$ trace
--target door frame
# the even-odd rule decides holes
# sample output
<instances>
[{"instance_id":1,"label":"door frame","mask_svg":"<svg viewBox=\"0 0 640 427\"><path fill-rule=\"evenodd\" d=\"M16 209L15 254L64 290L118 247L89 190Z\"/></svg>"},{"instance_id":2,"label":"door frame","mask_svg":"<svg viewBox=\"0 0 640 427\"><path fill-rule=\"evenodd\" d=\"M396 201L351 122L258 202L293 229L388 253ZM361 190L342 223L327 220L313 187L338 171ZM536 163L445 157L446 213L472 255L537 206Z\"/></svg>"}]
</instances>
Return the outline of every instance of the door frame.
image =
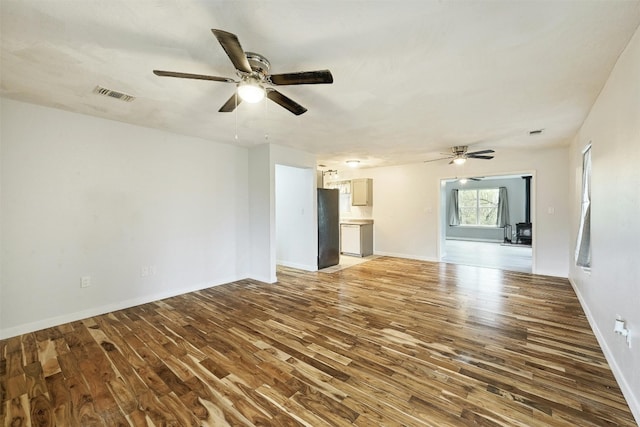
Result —
<instances>
[{"instance_id":1,"label":"door frame","mask_svg":"<svg viewBox=\"0 0 640 427\"><path fill-rule=\"evenodd\" d=\"M486 178L498 178L502 177L530 175L532 177L531 181L530 196L531 198L530 203L532 230L532 274L536 274L537 230L538 226L537 219L537 178L535 170L527 170L523 171L494 173L487 174L481 173L444 177L440 177L437 182L438 190L438 229L436 247L437 245L437 258L439 262L443 262L442 260L446 255L445 245L446 243L446 220L447 216L446 207L446 201L448 196L445 191L446 187L446 182L454 179L469 178L480 175Z\"/></svg>"}]
</instances>

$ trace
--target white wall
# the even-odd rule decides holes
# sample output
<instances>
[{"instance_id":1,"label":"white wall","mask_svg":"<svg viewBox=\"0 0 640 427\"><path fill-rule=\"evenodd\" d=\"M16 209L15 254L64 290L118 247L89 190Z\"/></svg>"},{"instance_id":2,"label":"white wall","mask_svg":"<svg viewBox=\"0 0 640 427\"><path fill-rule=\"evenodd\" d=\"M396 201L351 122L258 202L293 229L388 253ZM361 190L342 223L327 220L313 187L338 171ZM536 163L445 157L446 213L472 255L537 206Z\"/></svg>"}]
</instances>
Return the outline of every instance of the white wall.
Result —
<instances>
[{"instance_id":1,"label":"white wall","mask_svg":"<svg viewBox=\"0 0 640 427\"><path fill-rule=\"evenodd\" d=\"M231 146L9 100L1 99L2 114L1 181L2 190L1 208L2 250L1 269L0 336L5 337L246 277L248 259L235 255L248 252L247 150ZM80 289L80 276L91 276L92 286ZM145 266L149 273L143 277Z\"/></svg>"},{"instance_id":2,"label":"white wall","mask_svg":"<svg viewBox=\"0 0 640 427\"><path fill-rule=\"evenodd\" d=\"M281 165L276 165L275 189L276 205L276 264L311 271L317 271L317 249L309 248L310 237L317 232L317 227L313 213L310 209L313 205L313 199L316 195L313 178L315 171L311 169L298 168Z\"/></svg>"},{"instance_id":3,"label":"white wall","mask_svg":"<svg viewBox=\"0 0 640 427\"><path fill-rule=\"evenodd\" d=\"M275 213L275 204L272 194L274 175L271 171L270 148L267 143L250 148L249 153L249 204L250 262L249 277L268 283L276 282L275 269L275 246L272 246L272 224Z\"/></svg>"},{"instance_id":4,"label":"white wall","mask_svg":"<svg viewBox=\"0 0 640 427\"><path fill-rule=\"evenodd\" d=\"M640 188L640 30L638 30L619 59L600 95L571 146L571 266L570 277L603 350L621 386L636 419L640 420ZM579 221L582 159L582 149L591 142L592 146L592 203L591 220L592 266L590 275L575 266L573 254ZM623 316L631 332L632 348L627 348L624 338L613 333L614 321L617 315Z\"/></svg>"},{"instance_id":5,"label":"white wall","mask_svg":"<svg viewBox=\"0 0 640 427\"><path fill-rule=\"evenodd\" d=\"M372 211L374 222L374 252L379 254L435 261L439 261L440 231L442 220L440 213L440 180L457 177L532 174L532 204L534 273L564 277L568 276L568 266L569 234L566 226L569 217L568 186L569 179L568 162L568 148L562 147L553 149L519 150L496 149L495 159L488 161L468 161L462 168L443 162L421 163L399 166L340 171L341 178L358 177L373 178L374 201Z\"/></svg>"},{"instance_id":6,"label":"white wall","mask_svg":"<svg viewBox=\"0 0 640 427\"><path fill-rule=\"evenodd\" d=\"M274 144L263 144L249 149L249 193L251 250L251 264L249 277L268 283L273 283L277 281L276 272L276 190L275 177L276 165L280 165L308 169L311 177L307 183L308 189L308 196L300 207L311 213L311 222L306 222L307 231L300 238L305 239L305 243L299 247L304 251L300 254L301 259L309 260L317 258L317 212L316 185L316 160L315 155L298 150L288 148Z\"/></svg>"}]
</instances>

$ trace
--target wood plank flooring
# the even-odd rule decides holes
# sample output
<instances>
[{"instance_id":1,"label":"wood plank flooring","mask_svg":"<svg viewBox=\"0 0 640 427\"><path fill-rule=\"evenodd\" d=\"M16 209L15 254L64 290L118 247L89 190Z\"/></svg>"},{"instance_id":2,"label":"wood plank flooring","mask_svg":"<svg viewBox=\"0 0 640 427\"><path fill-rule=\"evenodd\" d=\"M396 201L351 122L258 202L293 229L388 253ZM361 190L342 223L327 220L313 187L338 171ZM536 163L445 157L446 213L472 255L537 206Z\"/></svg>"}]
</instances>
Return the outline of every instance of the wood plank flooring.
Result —
<instances>
[{"instance_id":1,"label":"wood plank flooring","mask_svg":"<svg viewBox=\"0 0 640 427\"><path fill-rule=\"evenodd\" d=\"M489 242L468 241L448 239L445 244L446 255L442 259L443 262L493 268L528 273L532 273L532 250L531 246L508 245L503 245L499 243Z\"/></svg>"},{"instance_id":2,"label":"wood plank flooring","mask_svg":"<svg viewBox=\"0 0 640 427\"><path fill-rule=\"evenodd\" d=\"M279 268L277 285L245 280L43 330L0 341L1 425L74 426L439 426L632 426L636 424L567 280L484 268L383 257L330 274Z\"/></svg>"}]
</instances>

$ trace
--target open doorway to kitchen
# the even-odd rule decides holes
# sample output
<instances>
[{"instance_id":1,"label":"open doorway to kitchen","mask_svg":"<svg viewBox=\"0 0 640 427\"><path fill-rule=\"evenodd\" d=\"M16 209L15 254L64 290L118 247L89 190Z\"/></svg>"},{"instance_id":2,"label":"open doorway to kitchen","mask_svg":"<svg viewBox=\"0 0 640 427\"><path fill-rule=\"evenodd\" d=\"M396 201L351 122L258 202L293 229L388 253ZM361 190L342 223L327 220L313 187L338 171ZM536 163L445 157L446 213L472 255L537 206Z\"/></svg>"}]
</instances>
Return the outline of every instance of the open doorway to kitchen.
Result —
<instances>
[{"instance_id":1,"label":"open doorway to kitchen","mask_svg":"<svg viewBox=\"0 0 640 427\"><path fill-rule=\"evenodd\" d=\"M440 258L443 262L487 267L520 272L531 273L534 265L533 252L533 220L532 215L533 173L525 173L512 175L492 176L485 176L445 179L441 181L441 191Z\"/></svg>"}]
</instances>

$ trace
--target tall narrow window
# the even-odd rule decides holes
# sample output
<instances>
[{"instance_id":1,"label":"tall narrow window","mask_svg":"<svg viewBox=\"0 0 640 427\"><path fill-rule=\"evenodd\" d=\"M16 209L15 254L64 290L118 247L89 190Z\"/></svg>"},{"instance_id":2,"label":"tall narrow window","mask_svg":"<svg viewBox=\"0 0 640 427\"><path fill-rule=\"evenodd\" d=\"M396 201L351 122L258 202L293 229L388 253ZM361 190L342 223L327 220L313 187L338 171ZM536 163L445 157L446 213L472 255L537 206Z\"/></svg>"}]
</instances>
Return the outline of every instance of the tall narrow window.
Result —
<instances>
[{"instance_id":1,"label":"tall narrow window","mask_svg":"<svg viewBox=\"0 0 640 427\"><path fill-rule=\"evenodd\" d=\"M577 238L575 256L576 265L590 269L591 263L590 227L591 195L591 146L589 145L583 154L582 186L581 199L581 215Z\"/></svg>"}]
</instances>

